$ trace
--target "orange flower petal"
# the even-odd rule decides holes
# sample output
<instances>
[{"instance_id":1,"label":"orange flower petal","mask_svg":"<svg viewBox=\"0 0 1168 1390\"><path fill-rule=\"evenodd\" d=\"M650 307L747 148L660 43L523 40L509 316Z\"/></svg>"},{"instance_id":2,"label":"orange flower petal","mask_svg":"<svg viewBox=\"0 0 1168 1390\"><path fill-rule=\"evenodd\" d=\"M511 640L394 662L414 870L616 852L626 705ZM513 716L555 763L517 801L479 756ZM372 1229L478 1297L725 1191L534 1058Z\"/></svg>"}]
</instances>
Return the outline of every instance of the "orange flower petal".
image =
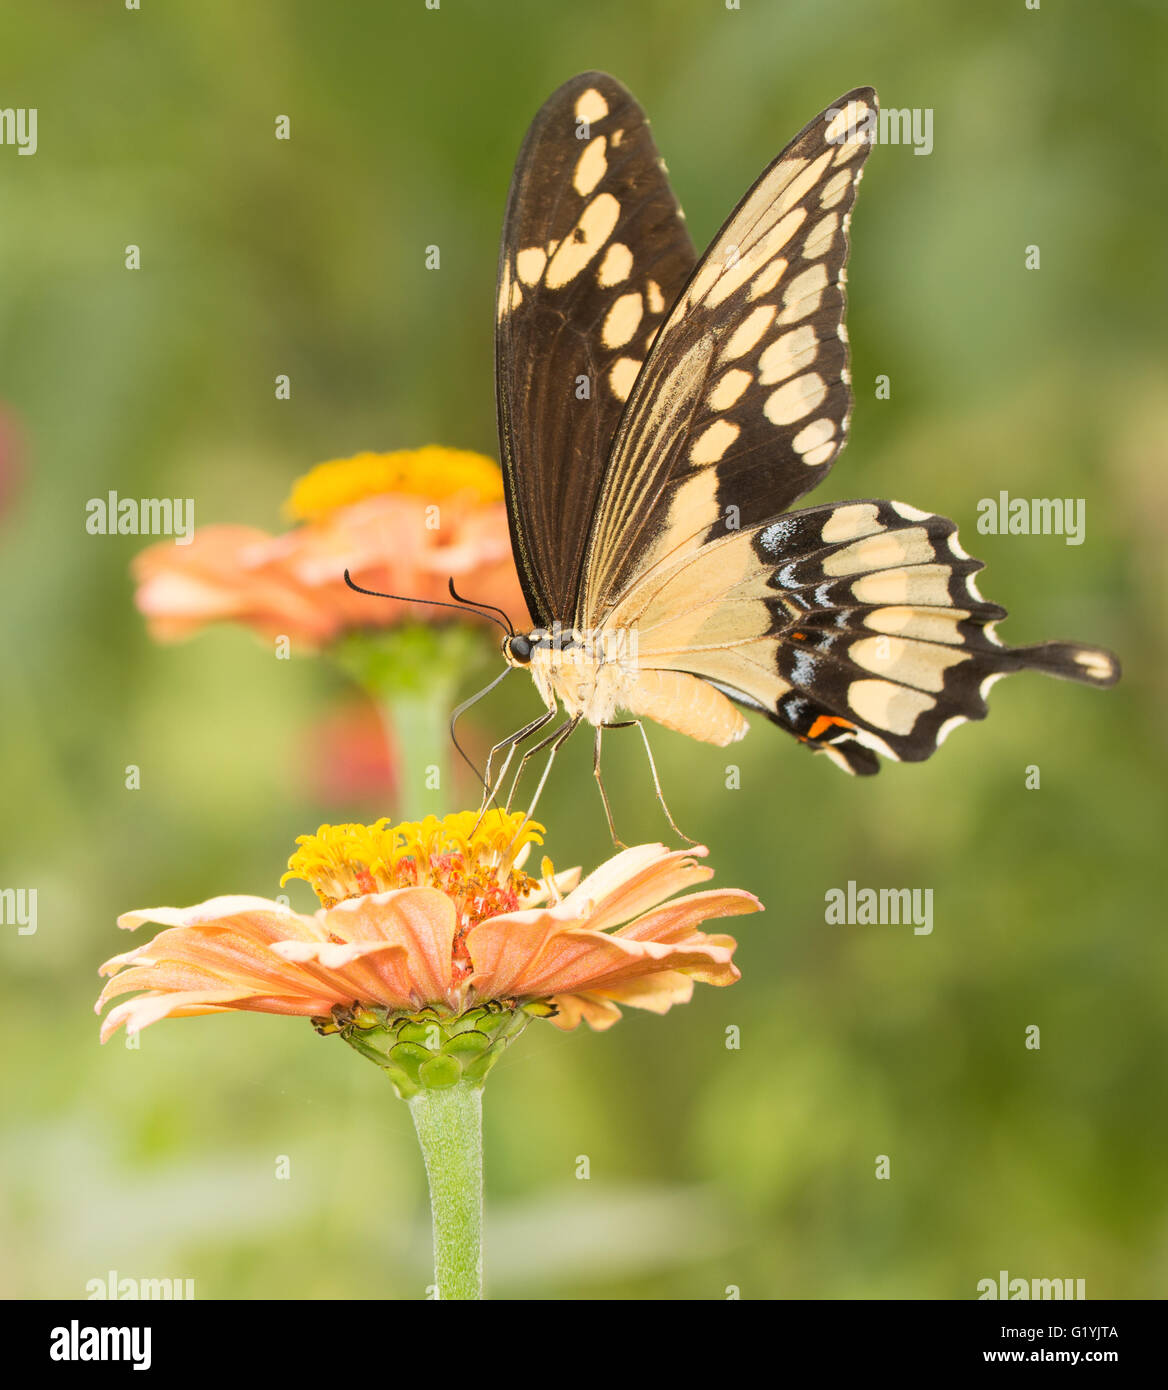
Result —
<instances>
[{"instance_id":1,"label":"orange flower petal","mask_svg":"<svg viewBox=\"0 0 1168 1390\"><path fill-rule=\"evenodd\" d=\"M447 998L452 990L454 934L458 925L454 905L446 895L436 889L417 887L348 900L319 915L326 929L354 940L369 939L366 933L378 932L382 940L401 946L403 954L394 976L395 987L420 998L423 1002Z\"/></svg>"},{"instance_id":2,"label":"orange flower petal","mask_svg":"<svg viewBox=\"0 0 1168 1390\"><path fill-rule=\"evenodd\" d=\"M695 862L695 856L705 856L708 852L704 846L696 846L689 850L671 852L658 843L625 849L586 877L561 905L566 917L574 908L578 916L587 918L589 925L597 930L604 930L655 906L681 889L710 880L714 871Z\"/></svg>"},{"instance_id":3,"label":"orange flower petal","mask_svg":"<svg viewBox=\"0 0 1168 1390\"><path fill-rule=\"evenodd\" d=\"M467 947L475 970L470 981L479 997L539 997L561 993L572 993L662 970L695 969L715 983L729 983L738 976L731 963L732 949L694 931L678 944L636 939L563 924L554 911L507 914L484 922L467 936ZM703 920L714 913L698 906L690 920Z\"/></svg>"},{"instance_id":4,"label":"orange flower petal","mask_svg":"<svg viewBox=\"0 0 1168 1390\"><path fill-rule=\"evenodd\" d=\"M578 995L556 995L552 1001L560 1012L550 1020L563 1031L572 1031L583 1019L597 1032L606 1029L619 1020L621 1013L614 1001L663 1015L676 1004L690 1002L696 977L679 972L667 971L618 985L607 991Z\"/></svg>"},{"instance_id":5,"label":"orange flower petal","mask_svg":"<svg viewBox=\"0 0 1168 1390\"><path fill-rule=\"evenodd\" d=\"M583 994L556 996L553 1001L559 1011L549 1021L563 1031L573 1031L582 1021L586 1021L594 1031L605 1031L621 1019L621 1011L614 1003L600 997Z\"/></svg>"},{"instance_id":6,"label":"orange flower petal","mask_svg":"<svg viewBox=\"0 0 1168 1390\"><path fill-rule=\"evenodd\" d=\"M216 990L160 992L140 995L115 1007L102 1023L101 1036L103 1044L124 1023L129 1030L138 1031L166 1017L192 1016L206 1013L239 1010L291 1015L314 1016L327 1013L334 1002L323 997L300 1004L274 997L267 998L250 994L244 989L222 989Z\"/></svg>"},{"instance_id":7,"label":"orange flower petal","mask_svg":"<svg viewBox=\"0 0 1168 1390\"><path fill-rule=\"evenodd\" d=\"M372 496L274 536L248 526L217 525L198 528L190 545L176 546L171 540L150 547L137 556L132 567L138 586L134 600L158 640L178 640L217 620L242 622L267 638L280 634L313 646L330 641L346 628L389 626L411 616L428 622L452 620L456 615L448 610L388 600L374 601L347 588L343 578L346 567L362 587L447 602L447 579L474 576L476 601L504 608L522 631L528 619L512 556L504 504L477 502L471 492L442 499L436 528L425 498L399 493ZM468 608L461 615L466 622L489 622Z\"/></svg>"},{"instance_id":8,"label":"orange flower petal","mask_svg":"<svg viewBox=\"0 0 1168 1390\"><path fill-rule=\"evenodd\" d=\"M244 934L263 941L296 936L305 939L322 939L323 932L314 918L305 916L282 904L252 895L222 895L193 906L181 909L166 907L133 911L118 916L117 925L124 930L134 930L147 923L168 927L193 927L207 925L228 925Z\"/></svg>"}]
</instances>

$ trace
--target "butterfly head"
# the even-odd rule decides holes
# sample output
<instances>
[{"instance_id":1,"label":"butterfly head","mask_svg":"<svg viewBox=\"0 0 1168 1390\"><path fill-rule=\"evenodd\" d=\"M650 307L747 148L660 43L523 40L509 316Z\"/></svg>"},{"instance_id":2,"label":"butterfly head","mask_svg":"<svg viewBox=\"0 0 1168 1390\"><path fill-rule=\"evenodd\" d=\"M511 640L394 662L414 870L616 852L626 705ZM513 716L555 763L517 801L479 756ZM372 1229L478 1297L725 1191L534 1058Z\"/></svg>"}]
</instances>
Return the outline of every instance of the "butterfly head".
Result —
<instances>
[{"instance_id":1,"label":"butterfly head","mask_svg":"<svg viewBox=\"0 0 1168 1390\"><path fill-rule=\"evenodd\" d=\"M522 634L507 635L503 640L502 645L503 655L509 666L518 667L528 667L532 660L537 644L533 637Z\"/></svg>"}]
</instances>

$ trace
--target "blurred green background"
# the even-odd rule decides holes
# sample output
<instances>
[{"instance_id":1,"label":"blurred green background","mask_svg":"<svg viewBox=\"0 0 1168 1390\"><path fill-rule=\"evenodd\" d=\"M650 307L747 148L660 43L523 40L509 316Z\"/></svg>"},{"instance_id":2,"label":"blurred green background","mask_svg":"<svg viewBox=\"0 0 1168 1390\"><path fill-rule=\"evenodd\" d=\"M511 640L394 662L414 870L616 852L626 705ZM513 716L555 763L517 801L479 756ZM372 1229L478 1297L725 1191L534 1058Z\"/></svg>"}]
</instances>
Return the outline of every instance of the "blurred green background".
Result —
<instances>
[{"instance_id":1,"label":"blurred green background","mask_svg":"<svg viewBox=\"0 0 1168 1390\"><path fill-rule=\"evenodd\" d=\"M167 1023L143 1033L139 1051L97 1043L97 963L129 943L113 926L120 910L235 891L272 895L295 836L321 822L397 812L384 796L322 791L320 725L353 691L326 661L281 661L245 631L220 627L176 648L153 645L133 608L128 566L141 540L85 533L85 500L106 494L195 497L198 519L275 527L290 480L320 459L436 441L495 453L491 355L497 238L512 162L530 117L559 81L589 66L612 70L640 97L702 247L761 168L813 114L854 84L875 83L886 106L934 108L934 153L876 149L854 221L849 310L857 399L851 444L817 499L891 495L953 516L988 569L982 590L1011 609L1006 640L1078 637L1117 649L1126 677L1110 694L1028 677L996 688L989 723L960 730L934 760L856 783L763 723L729 754L659 732L654 742L674 816L710 847L718 883L756 890L768 912L737 923L743 981L660 1018L633 1013L604 1036L534 1026L496 1069L487 1092L488 1285L495 1297L768 1298L973 1297L982 1277L1084 1277L1088 1297L1163 1295L1167 1288L1163 654L1166 378L1162 75L1166 24L1154 6L775 2L456 3L168 3L53 2L10 12L3 22L0 105L39 108L37 156L0 148L0 410L22 441L8 461L0 530L3 885L38 887L39 931L2 927L4 1093L0 1292L75 1297L98 1275L193 1278L198 1297L420 1297L430 1276L424 1182L408 1112L376 1069L300 1021L238 1015ZM593 864L610 851L584 738L562 758L541 807L556 864ZM976 535L977 500L998 494L1086 498L1087 541ZM935 929L824 925L824 892L847 884L933 888ZM609 738L608 784L625 839L666 836L635 736ZM538 706L517 680L479 708L480 738L501 735ZM292 116L292 141L273 140L276 115ZM274 400L278 372L292 375L292 401ZM142 246L142 270L122 268L129 242ZM727 762L741 764L741 790L724 789Z\"/></svg>"}]
</instances>

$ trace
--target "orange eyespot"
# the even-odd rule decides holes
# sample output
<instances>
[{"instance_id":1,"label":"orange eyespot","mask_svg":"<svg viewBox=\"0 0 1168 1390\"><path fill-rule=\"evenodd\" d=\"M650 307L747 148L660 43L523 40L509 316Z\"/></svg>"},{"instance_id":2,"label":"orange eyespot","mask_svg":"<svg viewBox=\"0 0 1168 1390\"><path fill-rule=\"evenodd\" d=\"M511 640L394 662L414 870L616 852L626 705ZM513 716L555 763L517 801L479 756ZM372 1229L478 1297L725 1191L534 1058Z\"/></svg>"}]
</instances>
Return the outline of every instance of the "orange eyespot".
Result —
<instances>
[{"instance_id":1,"label":"orange eyespot","mask_svg":"<svg viewBox=\"0 0 1168 1390\"><path fill-rule=\"evenodd\" d=\"M833 726L839 726L848 730L854 730L856 726L849 720L835 716L820 715L814 722L806 735L808 739L814 740L819 738Z\"/></svg>"}]
</instances>

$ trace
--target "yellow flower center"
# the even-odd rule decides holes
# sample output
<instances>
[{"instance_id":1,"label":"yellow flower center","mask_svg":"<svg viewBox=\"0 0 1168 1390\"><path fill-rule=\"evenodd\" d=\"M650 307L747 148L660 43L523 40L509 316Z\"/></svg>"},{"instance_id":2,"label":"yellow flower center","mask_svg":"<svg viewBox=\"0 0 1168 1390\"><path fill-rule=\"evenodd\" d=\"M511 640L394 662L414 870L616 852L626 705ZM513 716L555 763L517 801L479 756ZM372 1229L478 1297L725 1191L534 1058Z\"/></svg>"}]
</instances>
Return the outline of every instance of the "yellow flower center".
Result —
<instances>
[{"instance_id":1,"label":"yellow flower center","mask_svg":"<svg viewBox=\"0 0 1168 1390\"><path fill-rule=\"evenodd\" d=\"M375 495L410 493L435 502L460 493L470 493L479 503L496 502L503 498L502 474L495 461L475 452L432 445L420 449L380 453L367 452L318 464L295 482L284 509L293 520L314 520Z\"/></svg>"},{"instance_id":2,"label":"yellow flower center","mask_svg":"<svg viewBox=\"0 0 1168 1390\"><path fill-rule=\"evenodd\" d=\"M516 814L493 809L483 814L463 812L393 825L386 817L373 824L321 825L315 834L300 836L280 886L295 877L309 882L326 909L345 899L406 887L431 886L446 894L455 904L461 931L487 917L516 909L524 896L538 884L514 862L529 843L542 844L543 825Z\"/></svg>"}]
</instances>

